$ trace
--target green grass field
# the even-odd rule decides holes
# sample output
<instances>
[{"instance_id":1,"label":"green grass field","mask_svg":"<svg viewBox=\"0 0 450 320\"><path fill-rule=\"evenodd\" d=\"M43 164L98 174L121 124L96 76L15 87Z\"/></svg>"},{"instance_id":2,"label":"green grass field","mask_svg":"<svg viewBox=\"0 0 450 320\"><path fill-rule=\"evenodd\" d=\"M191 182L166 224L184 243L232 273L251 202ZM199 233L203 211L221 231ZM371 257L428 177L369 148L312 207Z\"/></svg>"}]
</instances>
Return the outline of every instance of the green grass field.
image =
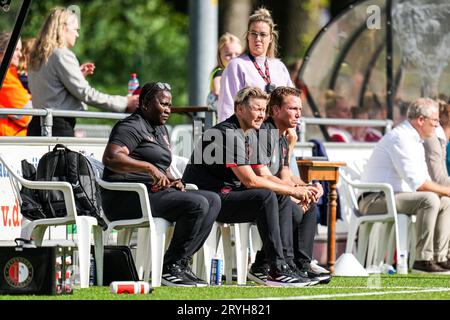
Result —
<instances>
[{"instance_id":1,"label":"green grass field","mask_svg":"<svg viewBox=\"0 0 450 320\"><path fill-rule=\"evenodd\" d=\"M114 294L109 292L109 287L93 287L86 289L76 289L72 295L54 296L16 296L0 295L0 300L205 300L234 299L238 300L249 299L288 300L450 300L450 276L437 275L411 274L405 276L395 275L373 275L369 278L357 277L334 277L328 285L318 285L307 288L278 288L258 286L249 281L248 287L223 285L215 287L197 288L160 287L154 289L153 293L143 295L135 294Z\"/></svg>"}]
</instances>

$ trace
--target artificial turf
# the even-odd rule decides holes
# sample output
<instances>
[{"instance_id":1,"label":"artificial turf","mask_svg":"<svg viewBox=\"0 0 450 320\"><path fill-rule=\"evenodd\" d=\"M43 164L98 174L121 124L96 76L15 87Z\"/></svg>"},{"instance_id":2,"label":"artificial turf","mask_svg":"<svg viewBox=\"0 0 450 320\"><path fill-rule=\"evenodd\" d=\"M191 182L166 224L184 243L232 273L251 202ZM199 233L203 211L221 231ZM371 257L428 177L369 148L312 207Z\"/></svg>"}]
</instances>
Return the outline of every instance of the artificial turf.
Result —
<instances>
[{"instance_id":1,"label":"artificial turf","mask_svg":"<svg viewBox=\"0 0 450 320\"><path fill-rule=\"evenodd\" d=\"M329 284L303 288L279 288L258 286L251 282L246 286L231 286L227 285L199 288L161 287L155 288L151 294L115 294L109 292L109 287L91 287L87 289L75 289L72 295L50 296L20 296L0 295L0 300L205 300L234 299L238 300L249 299L266 299L273 300L280 299L307 300L311 299L320 300L450 300L450 276L442 275L417 274L401 275L386 275L373 275L369 278L361 277L333 277Z\"/></svg>"}]
</instances>

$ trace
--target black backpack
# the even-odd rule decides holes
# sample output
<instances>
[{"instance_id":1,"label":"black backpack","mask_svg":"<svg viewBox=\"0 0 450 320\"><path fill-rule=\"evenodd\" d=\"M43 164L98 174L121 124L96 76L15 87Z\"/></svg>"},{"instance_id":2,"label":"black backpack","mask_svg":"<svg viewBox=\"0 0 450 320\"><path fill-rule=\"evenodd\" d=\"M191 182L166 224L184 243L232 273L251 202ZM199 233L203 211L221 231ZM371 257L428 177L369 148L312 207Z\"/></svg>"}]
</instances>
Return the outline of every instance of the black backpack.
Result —
<instances>
[{"instance_id":1,"label":"black backpack","mask_svg":"<svg viewBox=\"0 0 450 320\"><path fill-rule=\"evenodd\" d=\"M86 215L95 217L99 225L106 229L107 227L105 222L101 216L101 200L99 190L96 183L94 171L90 163L85 156L78 152L73 151L61 144L57 144L53 150L43 155L38 164L36 175L36 181L65 181L71 183L74 194L76 207L78 215ZM62 191L48 190L37 190L38 197L46 217L61 217L66 215L66 210Z\"/></svg>"},{"instance_id":2,"label":"black backpack","mask_svg":"<svg viewBox=\"0 0 450 320\"><path fill-rule=\"evenodd\" d=\"M38 194L36 190L27 188L23 186L20 191L21 205L21 215L30 220L35 220L39 219L46 218L46 216L40 203ZM28 180L35 181L36 179L36 170L34 166L24 159L21 163L22 171L22 177Z\"/></svg>"}]
</instances>

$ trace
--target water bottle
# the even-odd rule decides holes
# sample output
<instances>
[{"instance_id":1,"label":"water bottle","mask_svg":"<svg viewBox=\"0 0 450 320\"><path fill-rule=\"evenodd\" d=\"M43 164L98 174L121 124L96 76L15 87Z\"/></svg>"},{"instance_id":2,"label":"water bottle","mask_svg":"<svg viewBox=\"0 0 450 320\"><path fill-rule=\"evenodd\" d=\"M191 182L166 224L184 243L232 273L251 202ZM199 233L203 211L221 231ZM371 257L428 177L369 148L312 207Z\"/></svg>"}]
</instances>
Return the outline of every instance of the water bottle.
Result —
<instances>
[{"instance_id":1,"label":"water bottle","mask_svg":"<svg viewBox=\"0 0 450 320\"><path fill-rule=\"evenodd\" d=\"M210 285L214 286L223 284L222 283L223 265L223 261L218 255L214 255L214 256L211 261L211 268L210 281Z\"/></svg>"},{"instance_id":2,"label":"water bottle","mask_svg":"<svg viewBox=\"0 0 450 320\"><path fill-rule=\"evenodd\" d=\"M399 258L397 262L397 273L400 274L408 274L408 254L406 250L400 250L399 253Z\"/></svg>"},{"instance_id":3,"label":"water bottle","mask_svg":"<svg viewBox=\"0 0 450 320\"><path fill-rule=\"evenodd\" d=\"M96 285L97 281L96 276L96 262L93 254L90 254L90 265L89 282L89 286L93 286Z\"/></svg>"},{"instance_id":4,"label":"water bottle","mask_svg":"<svg viewBox=\"0 0 450 320\"><path fill-rule=\"evenodd\" d=\"M131 96L135 90L139 88L139 81L136 73L132 73L131 76L131 78L128 83L128 95Z\"/></svg>"}]
</instances>

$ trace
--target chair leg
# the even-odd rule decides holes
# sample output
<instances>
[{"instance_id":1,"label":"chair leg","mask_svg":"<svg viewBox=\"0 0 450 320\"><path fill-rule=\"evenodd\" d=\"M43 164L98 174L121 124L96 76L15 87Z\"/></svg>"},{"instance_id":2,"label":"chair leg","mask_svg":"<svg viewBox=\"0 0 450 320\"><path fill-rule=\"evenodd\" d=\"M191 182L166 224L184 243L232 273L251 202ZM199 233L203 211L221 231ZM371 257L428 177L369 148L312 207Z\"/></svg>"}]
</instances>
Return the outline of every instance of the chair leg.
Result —
<instances>
[{"instance_id":1,"label":"chair leg","mask_svg":"<svg viewBox=\"0 0 450 320\"><path fill-rule=\"evenodd\" d=\"M237 285L244 285L246 284L248 264L248 251L249 235L250 231L251 223L240 223L235 225L235 232L236 252L237 278Z\"/></svg>"},{"instance_id":2,"label":"chair leg","mask_svg":"<svg viewBox=\"0 0 450 320\"><path fill-rule=\"evenodd\" d=\"M25 218L22 219L21 232L21 236L19 237L26 239L31 239L33 231L36 226L36 223Z\"/></svg>"},{"instance_id":3,"label":"chair leg","mask_svg":"<svg viewBox=\"0 0 450 320\"><path fill-rule=\"evenodd\" d=\"M250 260L249 262L250 264L254 262L255 260L257 251L261 249L262 247L262 241L260 236L256 225L252 224L250 229L251 235L251 243Z\"/></svg>"},{"instance_id":4,"label":"chair leg","mask_svg":"<svg viewBox=\"0 0 450 320\"><path fill-rule=\"evenodd\" d=\"M117 243L118 245L122 245L129 246L134 229L135 228L126 228L118 231Z\"/></svg>"},{"instance_id":5,"label":"chair leg","mask_svg":"<svg viewBox=\"0 0 450 320\"><path fill-rule=\"evenodd\" d=\"M378 265L386 260L386 254L388 251L389 244L389 240L393 224L392 222L385 222L385 223L380 224L378 237L373 240L378 243L375 258L375 265Z\"/></svg>"},{"instance_id":6,"label":"chair leg","mask_svg":"<svg viewBox=\"0 0 450 320\"><path fill-rule=\"evenodd\" d=\"M199 278L206 279L205 276L206 271L205 270L205 260L204 262L205 257L204 257L206 253L204 247L202 247L195 253L194 254L192 258L192 263L191 268L192 270Z\"/></svg>"},{"instance_id":7,"label":"chair leg","mask_svg":"<svg viewBox=\"0 0 450 320\"><path fill-rule=\"evenodd\" d=\"M166 233L165 242L165 246L164 250L165 252L168 248L172 239L174 232L174 226L172 224L168 224L166 228L167 228Z\"/></svg>"},{"instance_id":8,"label":"chair leg","mask_svg":"<svg viewBox=\"0 0 450 320\"><path fill-rule=\"evenodd\" d=\"M400 251L408 251L408 244L409 244L408 240L408 236L410 223L410 219L408 215L402 214L398 214L397 216L398 226L398 230L399 234L398 236L399 242L398 247Z\"/></svg>"},{"instance_id":9,"label":"chair leg","mask_svg":"<svg viewBox=\"0 0 450 320\"><path fill-rule=\"evenodd\" d=\"M42 246L44 236L46 231L48 227L47 225L37 225L33 223L29 223L31 224L28 224L28 228L22 229L21 236L22 238L29 239L33 239L34 242L36 246Z\"/></svg>"},{"instance_id":10,"label":"chair leg","mask_svg":"<svg viewBox=\"0 0 450 320\"><path fill-rule=\"evenodd\" d=\"M93 230L94 234L94 245L95 253L96 267L97 285L99 286L103 286L103 279L104 257L104 250L102 232L102 228L99 226L94 226Z\"/></svg>"},{"instance_id":11,"label":"chair leg","mask_svg":"<svg viewBox=\"0 0 450 320\"><path fill-rule=\"evenodd\" d=\"M161 286L161 280L165 247L165 241L168 230L170 224L167 220L155 218L154 221L154 232L150 231L151 243L151 268L152 276L151 274L152 282L152 286L157 287Z\"/></svg>"},{"instance_id":12,"label":"chair leg","mask_svg":"<svg viewBox=\"0 0 450 320\"><path fill-rule=\"evenodd\" d=\"M150 252L150 244L149 242L150 232L149 228L139 228L138 231L136 258L135 264L138 272L139 279L144 281L148 281L148 275L146 279L145 275L147 270L149 271L150 262L150 257L148 253Z\"/></svg>"},{"instance_id":13,"label":"chair leg","mask_svg":"<svg viewBox=\"0 0 450 320\"><path fill-rule=\"evenodd\" d=\"M217 232L218 226L215 222L210 233L203 246L197 253L196 256L202 256L203 260L203 264L200 264L198 259L197 261L196 275L205 280L208 283L210 283L211 263L212 258L217 252Z\"/></svg>"},{"instance_id":14,"label":"chair leg","mask_svg":"<svg viewBox=\"0 0 450 320\"><path fill-rule=\"evenodd\" d=\"M416 241L417 241L416 236L416 231L415 226L411 218L410 222L409 231L409 256L409 269L412 269L415 259Z\"/></svg>"},{"instance_id":15,"label":"chair leg","mask_svg":"<svg viewBox=\"0 0 450 320\"><path fill-rule=\"evenodd\" d=\"M80 269L80 288L89 288L90 260L91 234L92 226L98 222L93 217L83 216L77 216L76 219L78 238L79 263Z\"/></svg>"},{"instance_id":16,"label":"chair leg","mask_svg":"<svg viewBox=\"0 0 450 320\"><path fill-rule=\"evenodd\" d=\"M224 263L226 280L226 283L231 285L232 283L232 269L233 265L232 263L233 259L232 254L233 256L231 245L231 230L229 225L223 225L219 228L221 228L222 240L224 255L224 260L223 258Z\"/></svg>"},{"instance_id":17,"label":"chair leg","mask_svg":"<svg viewBox=\"0 0 450 320\"><path fill-rule=\"evenodd\" d=\"M396 252L395 248L396 248L395 242L396 244L395 237L395 227L393 224L391 227L391 232L390 230L389 237L387 247L387 259L386 263L389 265L392 265L394 261L394 252Z\"/></svg>"},{"instance_id":18,"label":"chair leg","mask_svg":"<svg viewBox=\"0 0 450 320\"><path fill-rule=\"evenodd\" d=\"M113 229L108 228L108 229L103 232L103 243L104 245L108 245L109 243L109 239L110 235L113 230Z\"/></svg>"},{"instance_id":19,"label":"chair leg","mask_svg":"<svg viewBox=\"0 0 450 320\"><path fill-rule=\"evenodd\" d=\"M344 252L353 254L353 249L355 244L356 238L357 233L359 225L360 225L359 221L355 218L350 220L348 234L347 233L346 251Z\"/></svg>"},{"instance_id":20,"label":"chair leg","mask_svg":"<svg viewBox=\"0 0 450 320\"><path fill-rule=\"evenodd\" d=\"M375 265L379 265L379 261L377 261L378 253L378 252L383 250L380 246L380 242L382 242L381 237L384 227L384 223L378 222L374 223L371 231L369 234L369 238L367 247L366 264L368 266Z\"/></svg>"},{"instance_id":21,"label":"chair leg","mask_svg":"<svg viewBox=\"0 0 450 320\"><path fill-rule=\"evenodd\" d=\"M360 225L359 230L358 238L357 255L357 259L364 267L365 263L368 246L368 242L373 223L364 223Z\"/></svg>"}]
</instances>

